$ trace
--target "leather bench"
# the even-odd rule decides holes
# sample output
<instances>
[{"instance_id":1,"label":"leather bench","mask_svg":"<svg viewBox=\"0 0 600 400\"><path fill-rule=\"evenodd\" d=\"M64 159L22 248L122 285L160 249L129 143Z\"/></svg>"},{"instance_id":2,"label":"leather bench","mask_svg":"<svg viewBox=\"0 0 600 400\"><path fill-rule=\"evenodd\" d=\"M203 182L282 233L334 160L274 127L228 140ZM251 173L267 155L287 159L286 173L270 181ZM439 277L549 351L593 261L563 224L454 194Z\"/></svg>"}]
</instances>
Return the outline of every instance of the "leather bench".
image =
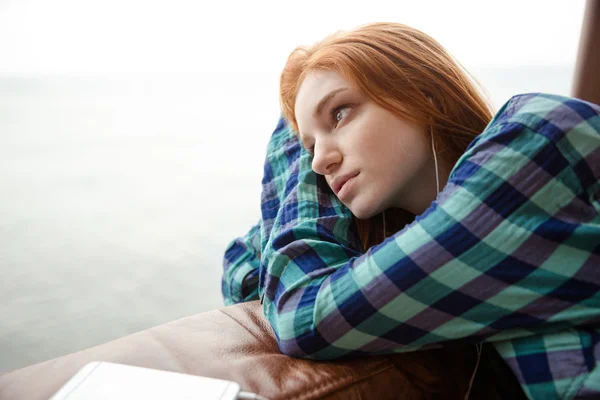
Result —
<instances>
[{"instance_id":1,"label":"leather bench","mask_svg":"<svg viewBox=\"0 0 600 400\"><path fill-rule=\"evenodd\" d=\"M467 348L438 350L328 362L316 362L288 357L280 353L271 327L263 316L259 303L255 301L223 308L184 318L124 337L111 342L14 371L0 376L0 400L23 399L48 399L80 368L90 361L107 361L237 381L245 391L254 392L270 399L463 399L475 364L475 351L473 345ZM472 394L471 399L481 398Z\"/></svg>"}]
</instances>

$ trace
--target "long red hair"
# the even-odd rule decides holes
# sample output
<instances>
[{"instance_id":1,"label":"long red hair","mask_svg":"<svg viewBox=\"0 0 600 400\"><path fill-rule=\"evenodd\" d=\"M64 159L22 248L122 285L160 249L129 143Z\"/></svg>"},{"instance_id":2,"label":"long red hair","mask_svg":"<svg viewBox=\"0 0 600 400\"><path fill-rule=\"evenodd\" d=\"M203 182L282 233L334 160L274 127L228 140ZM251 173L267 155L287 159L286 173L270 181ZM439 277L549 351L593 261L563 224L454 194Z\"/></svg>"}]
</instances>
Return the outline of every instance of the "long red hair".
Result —
<instances>
[{"instance_id":1,"label":"long red hair","mask_svg":"<svg viewBox=\"0 0 600 400\"><path fill-rule=\"evenodd\" d=\"M295 102L298 90L308 72L312 70L334 70L375 103L402 118L422 124L432 130L438 156L449 166L453 166L475 136L482 132L492 117L491 107L470 75L449 54L437 41L420 31L405 25L396 23L376 23L361 26L353 30L338 32L309 47L298 47L289 56L280 78L280 99L283 116L296 132ZM358 231L365 249L384 240L382 219L379 215L367 220L356 220ZM414 219L414 216L402 210L386 210L386 233L393 233Z\"/></svg>"}]
</instances>

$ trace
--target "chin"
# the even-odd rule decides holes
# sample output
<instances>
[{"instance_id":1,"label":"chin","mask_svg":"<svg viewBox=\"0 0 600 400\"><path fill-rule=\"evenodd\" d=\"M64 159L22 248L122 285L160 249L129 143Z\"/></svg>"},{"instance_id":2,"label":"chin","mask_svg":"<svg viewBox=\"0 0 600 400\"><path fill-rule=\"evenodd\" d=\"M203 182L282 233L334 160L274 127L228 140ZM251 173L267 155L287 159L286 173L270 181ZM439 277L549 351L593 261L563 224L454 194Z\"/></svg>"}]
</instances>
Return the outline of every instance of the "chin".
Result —
<instances>
[{"instance_id":1,"label":"chin","mask_svg":"<svg viewBox=\"0 0 600 400\"><path fill-rule=\"evenodd\" d=\"M355 217L361 220L365 220L370 218L378 214L380 211L376 209L373 207L369 207L365 205L356 204L356 205L352 204L347 206Z\"/></svg>"}]
</instances>

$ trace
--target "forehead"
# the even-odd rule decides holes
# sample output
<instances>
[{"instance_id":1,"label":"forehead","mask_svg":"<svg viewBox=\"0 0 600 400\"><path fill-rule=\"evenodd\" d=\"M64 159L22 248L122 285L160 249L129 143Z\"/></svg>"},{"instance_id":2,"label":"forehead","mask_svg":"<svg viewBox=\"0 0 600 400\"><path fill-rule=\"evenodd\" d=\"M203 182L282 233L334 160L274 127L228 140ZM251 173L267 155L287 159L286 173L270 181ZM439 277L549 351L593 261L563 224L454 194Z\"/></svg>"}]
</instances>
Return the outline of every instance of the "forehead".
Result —
<instances>
[{"instance_id":1,"label":"forehead","mask_svg":"<svg viewBox=\"0 0 600 400\"><path fill-rule=\"evenodd\" d=\"M342 88L351 88L351 85L336 72L332 71L317 70L309 72L301 84L296 97L295 108L295 116L300 130L301 125L308 123L314 118L313 114L318 103L322 99L328 94L335 90Z\"/></svg>"}]
</instances>

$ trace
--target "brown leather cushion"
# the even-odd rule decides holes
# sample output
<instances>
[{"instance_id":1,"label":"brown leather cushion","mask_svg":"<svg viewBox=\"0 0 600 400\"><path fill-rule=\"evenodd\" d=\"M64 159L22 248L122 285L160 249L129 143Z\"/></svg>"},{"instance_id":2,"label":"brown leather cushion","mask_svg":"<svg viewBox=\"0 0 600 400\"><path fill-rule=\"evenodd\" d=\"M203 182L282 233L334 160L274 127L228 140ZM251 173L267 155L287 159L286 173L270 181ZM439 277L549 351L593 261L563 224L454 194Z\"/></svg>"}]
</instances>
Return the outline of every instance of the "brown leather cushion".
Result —
<instances>
[{"instance_id":1,"label":"brown leather cushion","mask_svg":"<svg viewBox=\"0 0 600 400\"><path fill-rule=\"evenodd\" d=\"M311 399L315 398L338 399L344 398L379 399L403 398L408 399L426 399L435 398L462 399L474 365L473 352L431 351L330 362L315 362L287 357L279 352L272 330L263 316L258 301L219 309L185 318L128 336L115 341L18 370L0 376L0 398L4 400L15 399L49 399L77 370L90 361L107 361L237 381L244 390L257 393L270 399Z\"/></svg>"}]
</instances>

